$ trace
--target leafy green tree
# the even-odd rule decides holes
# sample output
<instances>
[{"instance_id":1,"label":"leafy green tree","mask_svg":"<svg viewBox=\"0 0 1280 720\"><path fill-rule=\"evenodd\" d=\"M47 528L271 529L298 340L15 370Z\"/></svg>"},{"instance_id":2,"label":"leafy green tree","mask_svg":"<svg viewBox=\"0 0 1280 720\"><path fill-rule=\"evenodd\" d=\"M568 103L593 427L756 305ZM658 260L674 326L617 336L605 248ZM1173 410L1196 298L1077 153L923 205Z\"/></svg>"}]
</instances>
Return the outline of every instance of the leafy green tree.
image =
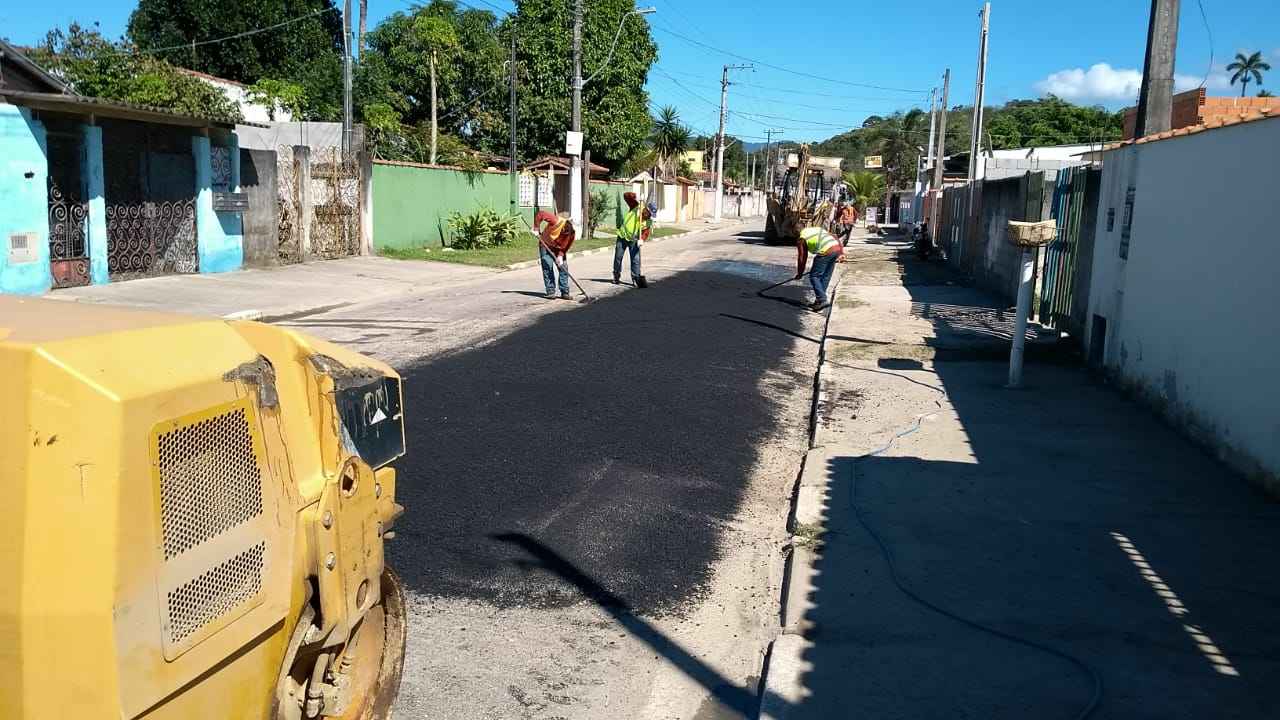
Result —
<instances>
[{"instance_id":1,"label":"leafy green tree","mask_svg":"<svg viewBox=\"0 0 1280 720\"><path fill-rule=\"evenodd\" d=\"M449 59L459 48L459 41L450 18L431 13L428 8L428 12L420 13L415 17L413 27L413 43L427 56L429 71L431 127L430 164L434 164L436 160L438 129L437 74L436 69L441 58Z\"/></svg>"},{"instance_id":2,"label":"leafy green tree","mask_svg":"<svg viewBox=\"0 0 1280 720\"><path fill-rule=\"evenodd\" d=\"M905 112L896 112L868 128L877 153L882 156L884 179L894 189L905 187L908 181L914 181L921 146L926 145L929 128L929 114L916 108Z\"/></svg>"},{"instance_id":3,"label":"leafy green tree","mask_svg":"<svg viewBox=\"0 0 1280 720\"><path fill-rule=\"evenodd\" d=\"M400 114L404 123L414 125L430 121L432 105L431 43L422 41L452 37L448 58L441 58L440 46L436 46L435 86L437 131L456 135L476 147L493 152L505 151L507 126L504 55L498 40L498 25L494 14L480 10L460 10L454 2L437 0L427 5L414 7L411 11L394 13L367 34L367 50L357 69L356 106L388 105ZM425 39L419 32L420 28L428 35Z\"/></svg>"},{"instance_id":4,"label":"leafy green tree","mask_svg":"<svg viewBox=\"0 0 1280 720\"><path fill-rule=\"evenodd\" d=\"M582 38L584 78L592 78L582 91L582 123L586 148L592 152L592 160L616 168L642 146L649 135L651 123L645 84L650 67L657 59L657 49L644 19L633 15L627 17L611 60L604 64L623 15L635 9L633 0L595 0L586 4ZM571 4L563 0L515 0L516 11L507 18L508 29L517 32L517 61L522 73L518 93L519 115L518 144L532 156L563 153L564 134L571 124L572 28ZM490 104L505 108L505 101L493 99Z\"/></svg>"},{"instance_id":5,"label":"leafy green tree","mask_svg":"<svg viewBox=\"0 0 1280 720\"><path fill-rule=\"evenodd\" d=\"M1271 66L1263 60L1260 51L1256 51L1247 57L1242 53L1237 53L1234 61L1227 66L1225 70L1234 71L1230 81L1233 86L1238 81L1241 85L1241 98L1245 96L1248 83L1252 80L1258 85L1263 83L1262 72L1271 70Z\"/></svg>"},{"instance_id":6,"label":"leafy green tree","mask_svg":"<svg viewBox=\"0 0 1280 720\"><path fill-rule=\"evenodd\" d=\"M140 0L128 23L128 38L140 48L176 48L155 53L157 57L175 65L248 84L267 78L283 79L303 86L306 100L302 114L309 119L336 119L341 111L342 78L341 73L342 19L332 0ZM304 18L269 31L191 48L191 43L229 36L296 19Z\"/></svg>"},{"instance_id":7,"label":"leafy green tree","mask_svg":"<svg viewBox=\"0 0 1280 720\"><path fill-rule=\"evenodd\" d=\"M305 90L300 84L284 80L264 78L250 85L247 90L248 99L253 103L266 106L269 119L275 121L277 112L288 112L292 118L301 118L306 104L306 95Z\"/></svg>"},{"instance_id":8,"label":"leafy green tree","mask_svg":"<svg viewBox=\"0 0 1280 720\"><path fill-rule=\"evenodd\" d=\"M72 23L65 32L60 29L51 30L31 54L33 60L65 80L79 94L156 107L186 114L235 121L241 119L239 108L215 88L191 76L180 72L165 61L146 54L137 54L131 44L107 41L96 28L91 29Z\"/></svg>"}]
</instances>

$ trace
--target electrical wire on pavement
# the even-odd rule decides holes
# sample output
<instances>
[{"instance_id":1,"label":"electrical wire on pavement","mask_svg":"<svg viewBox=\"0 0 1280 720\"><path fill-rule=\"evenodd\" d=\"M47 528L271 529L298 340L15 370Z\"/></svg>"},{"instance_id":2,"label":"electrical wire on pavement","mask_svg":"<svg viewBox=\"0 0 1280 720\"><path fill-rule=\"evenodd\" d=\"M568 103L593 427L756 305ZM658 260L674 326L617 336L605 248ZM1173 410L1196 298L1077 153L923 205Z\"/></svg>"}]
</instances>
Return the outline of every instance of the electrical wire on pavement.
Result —
<instances>
[{"instance_id":1,"label":"electrical wire on pavement","mask_svg":"<svg viewBox=\"0 0 1280 720\"><path fill-rule=\"evenodd\" d=\"M857 501L857 480L856 463L885 453L900 439L920 430L924 421L937 415L936 413L918 415L910 426L891 437L885 444L874 450L854 458L855 462L850 464L849 504L858 523L877 545L890 573L891 580L898 590L918 604L942 616L969 627L1013 643L1046 653L1072 664L1090 678L1093 687L1090 699L1076 716L1076 720L1086 720L1097 708L1101 700L1103 689L1101 677L1092 667L1074 655L1029 638L995 628L964 617L921 596L905 584L900 577L891 549L865 518Z\"/></svg>"}]
</instances>

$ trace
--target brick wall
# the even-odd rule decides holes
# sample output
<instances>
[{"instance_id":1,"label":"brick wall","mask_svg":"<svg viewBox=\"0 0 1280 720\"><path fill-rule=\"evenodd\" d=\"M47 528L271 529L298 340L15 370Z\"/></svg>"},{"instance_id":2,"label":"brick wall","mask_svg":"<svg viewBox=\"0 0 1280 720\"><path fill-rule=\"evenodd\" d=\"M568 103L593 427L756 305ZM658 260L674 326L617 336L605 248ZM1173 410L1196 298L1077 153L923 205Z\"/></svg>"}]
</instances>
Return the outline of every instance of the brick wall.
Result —
<instances>
[{"instance_id":1,"label":"brick wall","mask_svg":"<svg viewBox=\"0 0 1280 720\"><path fill-rule=\"evenodd\" d=\"M1272 97L1207 97L1204 88L1196 88L1173 96L1170 130L1202 124L1215 119L1238 116L1242 113L1250 113L1269 108L1274 112L1280 112L1280 98ZM1124 139L1133 139L1136 123L1136 108L1129 108L1125 111L1124 122Z\"/></svg>"}]
</instances>

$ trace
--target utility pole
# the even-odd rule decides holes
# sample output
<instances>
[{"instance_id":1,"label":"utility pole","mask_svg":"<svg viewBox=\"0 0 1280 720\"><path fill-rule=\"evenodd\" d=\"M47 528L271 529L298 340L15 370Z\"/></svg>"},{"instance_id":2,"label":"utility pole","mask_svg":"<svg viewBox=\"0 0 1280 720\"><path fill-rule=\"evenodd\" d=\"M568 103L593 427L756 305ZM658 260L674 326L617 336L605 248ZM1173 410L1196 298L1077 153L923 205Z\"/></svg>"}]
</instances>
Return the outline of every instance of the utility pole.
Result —
<instances>
[{"instance_id":1,"label":"utility pole","mask_svg":"<svg viewBox=\"0 0 1280 720\"><path fill-rule=\"evenodd\" d=\"M766 165L765 172L765 192L771 191L772 187L773 163L771 162L772 152L772 136L775 131L769 128L766 132L766 138L765 161Z\"/></svg>"},{"instance_id":2,"label":"utility pole","mask_svg":"<svg viewBox=\"0 0 1280 720\"><path fill-rule=\"evenodd\" d=\"M344 160L352 153L352 137L353 129L352 106L352 27L351 19L352 7L351 0L345 0L343 16L343 124L342 145Z\"/></svg>"},{"instance_id":3,"label":"utility pole","mask_svg":"<svg viewBox=\"0 0 1280 720\"><path fill-rule=\"evenodd\" d=\"M930 210L930 232L937 243L938 235L939 208L943 181L943 174L945 162L945 142L948 106L949 100L949 84L950 72L949 68L944 71L943 91L940 111L938 115L937 149L930 195L931 199Z\"/></svg>"},{"instance_id":4,"label":"utility pole","mask_svg":"<svg viewBox=\"0 0 1280 720\"><path fill-rule=\"evenodd\" d=\"M510 108L509 169L510 195L510 210L513 215L518 214L518 181L516 129L517 125L517 76L516 53L516 35L514 25L512 23L510 43L510 79L509 98Z\"/></svg>"},{"instance_id":5,"label":"utility pole","mask_svg":"<svg viewBox=\"0 0 1280 720\"><path fill-rule=\"evenodd\" d=\"M981 13L982 20L979 46L978 67L971 132L970 160L968 174L968 180L973 181L978 179L978 174L982 167L979 162L983 124L986 67L989 26L989 18L991 6L987 1Z\"/></svg>"},{"instance_id":6,"label":"utility pole","mask_svg":"<svg viewBox=\"0 0 1280 720\"><path fill-rule=\"evenodd\" d=\"M1134 134L1135 138L1171 129L1171 114L1177 37L1179 22L1179 0L1152 0L1143 73Z\"/></svg>"},{"instance_id":7,"label":"utility pole","mask_svg":"<svg viewBox=\"0 0 1280 720\"><path fill-rule=\"evenodd\" d=\"M725 128L727 113L727 90L729 85L728 72L732 69L752 69L753 65L724 65L722 72L722 88L719 121L719 128L717 136L715 179L716 179L714 204L714 221L718 222L722 220L723 204L723 165L725 146Z\"/></svg>"},{"instance_id":8,"label":"utility pole","mask_svg":"<svg viewBox=\"0 0 1280 720\"><path fill-rule=\"evenodd\" d=\"M582 72L582 42L583 0L574 0L574 17L572 43L573 61L572 131L581 133L581 94L583 85ZM581 180L582 168L580 155L573 155L570 176L570 215L574 228L583 228L582 205L582 184Z\"/></svg>"}]
</instances>

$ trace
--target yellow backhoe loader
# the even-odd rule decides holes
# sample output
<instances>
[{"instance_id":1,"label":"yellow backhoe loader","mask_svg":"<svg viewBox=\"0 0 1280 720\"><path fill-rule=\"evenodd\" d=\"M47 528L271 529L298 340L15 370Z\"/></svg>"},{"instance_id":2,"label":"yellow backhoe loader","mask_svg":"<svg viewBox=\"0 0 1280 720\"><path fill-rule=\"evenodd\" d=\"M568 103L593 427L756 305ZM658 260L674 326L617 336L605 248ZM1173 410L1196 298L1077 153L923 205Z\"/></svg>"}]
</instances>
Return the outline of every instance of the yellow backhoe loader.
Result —
<instances>
[{"instance_id":1,"label":"yellow backhoe loader","mask_svg":"<svg viewBox=\"0 0 1280 720\"><path fill-rule=\"evenodd\" d=\"M390 463L405 452L399 376L380 362L289 330L253 322L236 322L0 296L0 490L5 498L0 539L0 716L8 720L172 719L367 720L387 717L399 686L405 639L403 595L397 578L384 564L383 542L403 508L395 503L396 475Z\"/></svg>"},{"instance_id":2,"label":"yellow backhoe loader","mask_svg":"<svg viewBox=\"0 0 1280 720\"><path fill-rule=\"evenodd\" d=\"M788 168L783 178L781 195L771 190L767 197L768 213L765 230L765 241L771 243L794 243L798 238L802 229L812 223L818 208L826 195L825 173L821 167L812 167L809 145L801 145L798 151L798 157L794 165Z\"/></svg>"}]
</instances>

